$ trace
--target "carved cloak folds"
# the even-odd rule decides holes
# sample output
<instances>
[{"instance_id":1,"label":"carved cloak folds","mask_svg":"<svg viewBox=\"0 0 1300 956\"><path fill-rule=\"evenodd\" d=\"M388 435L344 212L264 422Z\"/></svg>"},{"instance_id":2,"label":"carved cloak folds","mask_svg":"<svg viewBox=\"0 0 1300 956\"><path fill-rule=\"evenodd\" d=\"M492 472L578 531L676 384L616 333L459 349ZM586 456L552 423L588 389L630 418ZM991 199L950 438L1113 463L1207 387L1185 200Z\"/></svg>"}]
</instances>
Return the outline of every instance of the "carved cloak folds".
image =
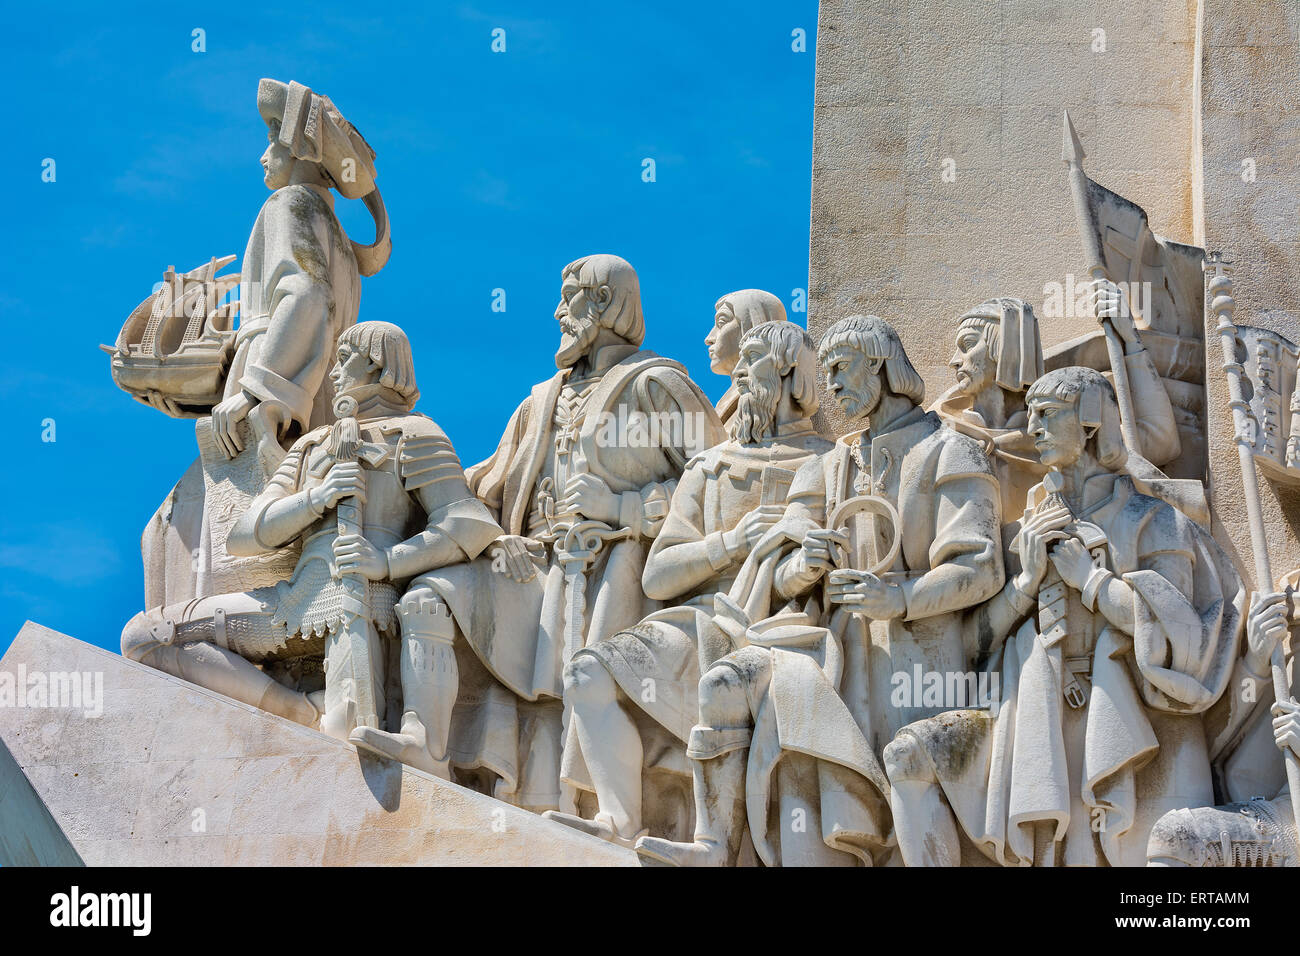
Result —
<instances>
[{"instance_id":1,"label":"carved cloak folds","mask_svg":"<svg viewBox=\"0 0 1300 956\"><path fill-rule=\"evenodd\" d=\"M1086 704L1071 711L1062 695L1065 672L1074 669L1062 650L1070 639L1045 647L1031 614L989 664L1001 681L1001 700L995 711L954 711L903 729L926 750L961 828L986 855L1005 865L1032 865L1035 861L1035 825L1046 826L1062 845L1066 864L1099 865L1098 854L1112 865L1143 865L1149 829L1165 810L1213 802L1202 714L1218 700L1231 677L1244 617L1245 588L1229 561L1207 532L1169 505L1137 492L1129 475L1116 475L1110 498L1086 516L1106 533L1107 566L1134 590L1134 635L1126 635L1079 603L1077 593L1070 591L1069 630L1089 625L1095 632ZM1031 492L1031 508L1044 496L1041 484Z\"/></svg>"},{"instance_id":2,"label":"carved cloak folds","mask_svg":"<svg viewBox=\"0 0 1300 956\"><path fill-rule=\"evenodd\" d=\"M531 580L522 583L494 568L490 557L433 572L414 581L432 587L445 601L474 655L460 657L472 670L476 661L492 675L479 694L463 695L453 720L451 748L453 764L462 768L485 767L502 779L495 795L533 809L555 808L559 801L560 711L564 605L564 571L552 556ZM635 623L659 605L643 596L640 579L648 547L662 524L671 493L687 460L725 438L713 407L680 364L645 350L632 352L605 372L588 400L576 441L586 471L600 477L621 500L620 521L632 530L628 538L605 546L587 573L585 638L589 644ZM526 535L533 523L537 480L553 442L555 409L568 369L537 385L514 413L494 455L466 472L471 488L497 518L507 534ZM666 415L683 425L675 440L653 442L610 440L610 422L629 421L634 416ZM537 702L541 707L520 706L520 702Z\"/></svg>"}]
</instances>

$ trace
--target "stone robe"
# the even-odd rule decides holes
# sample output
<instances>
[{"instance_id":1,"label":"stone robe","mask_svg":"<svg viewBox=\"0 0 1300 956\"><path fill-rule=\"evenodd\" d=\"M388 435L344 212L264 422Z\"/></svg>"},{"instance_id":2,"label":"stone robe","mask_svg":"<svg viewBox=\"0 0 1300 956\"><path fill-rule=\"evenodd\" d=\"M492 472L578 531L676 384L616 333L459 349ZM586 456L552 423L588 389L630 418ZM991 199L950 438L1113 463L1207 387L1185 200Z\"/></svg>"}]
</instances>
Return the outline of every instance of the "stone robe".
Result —
<instances>
[{"instance_id":1,"label":"stone robe","mask_svg":"<svg viewBox=\"0 0 1300 956\"><path fill-rule=\"evenodd\" d=\"M299 184L276 190L263 206L253 227L241 266L241 310L236 355L227 378L226 396L242 388L264 403L279 403L301 430L332 420L332 393L326 375L333 362L337 336L356 322L360 296L360 279L353 249L335 214L333 194L324 187ZM280 305L288 296L312 298L313 308L304 308L298 303L291 314Z\"/></svg>"},{"instance_id":2,"label":"stone robe","mask_svg":"<svg viewBox=\"0 0 1300 956\"><path fill-rule=\"evenodd\" d=\"M299 184L278 189L266 200L253 226L241 265L241 310L235 355L226 379L225 398L243 389L265 403L278 405L291 425L290 436L332 421L332 389L327 378L338 336L357 321L361 283L353 249L333 210L333 196L326 188ZM242 587L268 586L284 576L283 567L259 569L258 563L227 557L224 540L232 522L261 490L276 464L259 462L249 423L239 425L246 447L234 461L227 461L202 430L210 424L199 422L201 456L190 467L146 526L141 542L145 571L145 608L151 608ZM204 502L213 491L222 496L222 516L212 515ZM291 294L298 300L291 316L281 305ZM311 299L310 308L300 305L303 298Z\"/></svg>"},{"instance_id":3,"label":"stone robe","mask_svg":"<svg viewBox=\"0 0 1300 956\"><path fill-rule=\"evenodd\" d=\"M752 552L733 590L752 621L768 616L772 599L793 599L787 610L803 609L806 619L826 622L816 640L801 640L801 646L748 646L731 657L764 657L761 669L751 661L738 660L740 671L758 673L767 682L760 693L750 692L754 724L747 771L747 807L751 835L759 857L772 866L780 861L779 778L782 763L801 754L816 760L816 800L824 843L869 863L887 860L894 840L880 755L899 727L940 708L894 707L891 703L892 677L896 672L966 670L963 611L995 594L1003 582L999 494L990 464L976 441L944 427L936 415L916 408L886 433L844 436L829 452L799 469L786 515ZM907 609L901 618L876 622L838 608L822 616L821 583L809 594L788 594L780 583L780 564L811 529L826 527L829 516L865 482L851 451L858 439L876 491L894 504L903 521L901 551L886 578L902 585ZM870 533L881 550L891 529L881 520Z\"/></svg>"},{"instance_id":4,"label":"stone robe","mask_svg":"<svg viewBox=\"0 0 1300 956\"><path fill-rule=\"evenodd\" d=\"M635 623L659 605L642 594L641 576L649 546L662 526L671 494L687 460L725 437L712 406L680 364L646 351L614 346L627 354L604 372L578 405L567 410L568 428L556 428L557 412L569 369L538 385L513 414L495 454L466 472L471 487L510 535L536 535L546 527L547 500L562 497L562 489L541 487L555 470L556 437L572 448L569 474L587 471L602 478L620 499L619 530L627 529L624 538L605 545L585 572L585 642L592 643ZM447 602L465 643L458 654L463 687L477 688L462 696L452 723L451 763L463 769L484 768L499 779L493 792L502 799L536 809L555 808L559 801L562 679L565 621L565 572L549 539L544 563L529 582L517 582L488 556L465 565L438 570L415 581L430 587ZM642 442L631 423L665 415L687 426L665 440Z\"/></svg>"},{"instance_id":5,"label":"stone robe","mask_svg":"<svg viewBox=\"0 0 1300 956\"><path fill-rule=\"evenodd\" d=\"M804 419L779 428L775 437L755 445L744 445L731 438L690 461L674 492L669 513L650 550L643 578L646 592L681 604L652 613L633 627L587 646L580 654L595 656L614 678L625 697L671 735L668 748L681 750L698 718L698 685L701 674L731 649L731 640L712 621L715 594L729 592L742 563L729 555L721 538L761 503L782 503L798 468L833 445L815 433L812 424ZM565 779L578 787L591 788L577 747L566 749ZM685 574L693 579L685 590L667 594L662 579L681 580ZM647 757L663 753L663 747L646 746ZM653 681L654 696L645 695L646 681ZM684 761L677 759L670 766L684 770Z\"/></svg>"},{"instance_id":6,"label":"stone robe","mask_svg":"<svg viewBox=\"0 0 1300 956\"><path fill-rule=\"evenodd\" d=\"M1142 865L1151 828L1165 810L1210 802L1212 791L1203 715L1219 698L1231 677L1243 619L1245 592L1239 577L1209 534L1166 503L1139 493L1128 474L1103 474L1088 479L1081 518L1098 526L1107 536L1102 557L1108 569L1134 590L1134 634L1126 634L1083 605L1078 592L1066 587L1066 635L1049 647L1039 635L1035 606L991 661L990 670L999 676L1000 702L988 711L956 711L903 729L926 750L960 827L985 855L1006 866L1045 862L1044 840L1035 851L1035 825L1046 828L1060 849L1049 862L1070 865ZM1072 674L1087 699L1073 708L1063 694ZM1031 507L1045 497L1041 484L1031 491Z\"/></svg>"}]
</instances>

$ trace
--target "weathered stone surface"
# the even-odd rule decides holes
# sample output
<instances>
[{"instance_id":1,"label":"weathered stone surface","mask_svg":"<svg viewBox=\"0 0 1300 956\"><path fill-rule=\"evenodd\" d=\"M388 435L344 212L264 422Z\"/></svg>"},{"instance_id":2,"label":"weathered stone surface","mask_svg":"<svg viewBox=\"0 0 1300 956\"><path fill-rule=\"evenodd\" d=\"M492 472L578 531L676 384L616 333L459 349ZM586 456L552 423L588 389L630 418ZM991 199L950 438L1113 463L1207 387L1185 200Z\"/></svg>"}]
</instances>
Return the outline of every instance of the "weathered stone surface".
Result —
<instances>
[{"instance_id":1,"label":"weathered stone surface","mask_svg":"<svg viewBox=\"0 0 1300 956\"><path fill-rule=\"evenodd\" d=\"M87 716L82 708L0 707L0 864L179 865L461 864L492 865L637 865L633 853L399 764L359 755L350 745L29 622L0 662L0 674L74 672L103 674L102 716Z\"/></svg>"}]
</instances>

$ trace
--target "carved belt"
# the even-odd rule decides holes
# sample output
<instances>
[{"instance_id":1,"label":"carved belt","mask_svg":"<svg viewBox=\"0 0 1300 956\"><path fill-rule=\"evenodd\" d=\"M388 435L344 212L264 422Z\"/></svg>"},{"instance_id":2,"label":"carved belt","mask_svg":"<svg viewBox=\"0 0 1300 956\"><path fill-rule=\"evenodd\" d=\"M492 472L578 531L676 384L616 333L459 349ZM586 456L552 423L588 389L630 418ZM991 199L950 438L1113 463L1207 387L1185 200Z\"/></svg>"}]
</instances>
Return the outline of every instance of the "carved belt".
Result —
<instances>
[{"instance_id":1,"label":"carved belt","mask_svg":"<svg viewBox=\"0 0 1300 956\"><path fill-rule=\"evenodd\" d=\"M1073 709L1079 709L1087 703L1089 693L1092 662L1092 656L1063 658L1063 695L1068 705ZM1080 678L1087 680L1085 685Z\"/></svg>"}]
</instances>

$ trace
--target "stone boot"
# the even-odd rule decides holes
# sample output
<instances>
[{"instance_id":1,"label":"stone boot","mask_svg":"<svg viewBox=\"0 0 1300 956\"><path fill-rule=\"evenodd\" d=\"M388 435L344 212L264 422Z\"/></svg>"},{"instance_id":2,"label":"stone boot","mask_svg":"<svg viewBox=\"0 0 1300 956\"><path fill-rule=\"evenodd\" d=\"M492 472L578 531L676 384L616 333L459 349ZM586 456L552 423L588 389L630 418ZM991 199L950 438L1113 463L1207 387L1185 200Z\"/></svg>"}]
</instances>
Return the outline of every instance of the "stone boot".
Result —
<instances>
[{"instance_id":1,"label":"stone boot","mask_svg":"<svg viewBox=\"0 0 1300 956\"><path fill-rule=\"evenodd\" d=\"M454 627L448 606L426 589L407 593L398 608L402 619L403 641L400 670L404 707L400 732L392 733L369 727L357 727L348 739L358 747L450 781L448 747L451 717L458 691L459 678L454 649Z\"/></svg>"},{"instance_id":2,"label":"stone boot","mask_svg":"<svg viewBox=\"0 0 1300 956\"><path fill-rule=\"evenodd\" d=\"M738 859L746 824L745 785L748 748L731 751L720 756L707 759L693 758L694 791L696 808L696 825L694 843L678 843L654 837L644 837L637 841L635 849L643 859L657 863L678 866L734 866Z\"/></svg>"}]
</instances>

